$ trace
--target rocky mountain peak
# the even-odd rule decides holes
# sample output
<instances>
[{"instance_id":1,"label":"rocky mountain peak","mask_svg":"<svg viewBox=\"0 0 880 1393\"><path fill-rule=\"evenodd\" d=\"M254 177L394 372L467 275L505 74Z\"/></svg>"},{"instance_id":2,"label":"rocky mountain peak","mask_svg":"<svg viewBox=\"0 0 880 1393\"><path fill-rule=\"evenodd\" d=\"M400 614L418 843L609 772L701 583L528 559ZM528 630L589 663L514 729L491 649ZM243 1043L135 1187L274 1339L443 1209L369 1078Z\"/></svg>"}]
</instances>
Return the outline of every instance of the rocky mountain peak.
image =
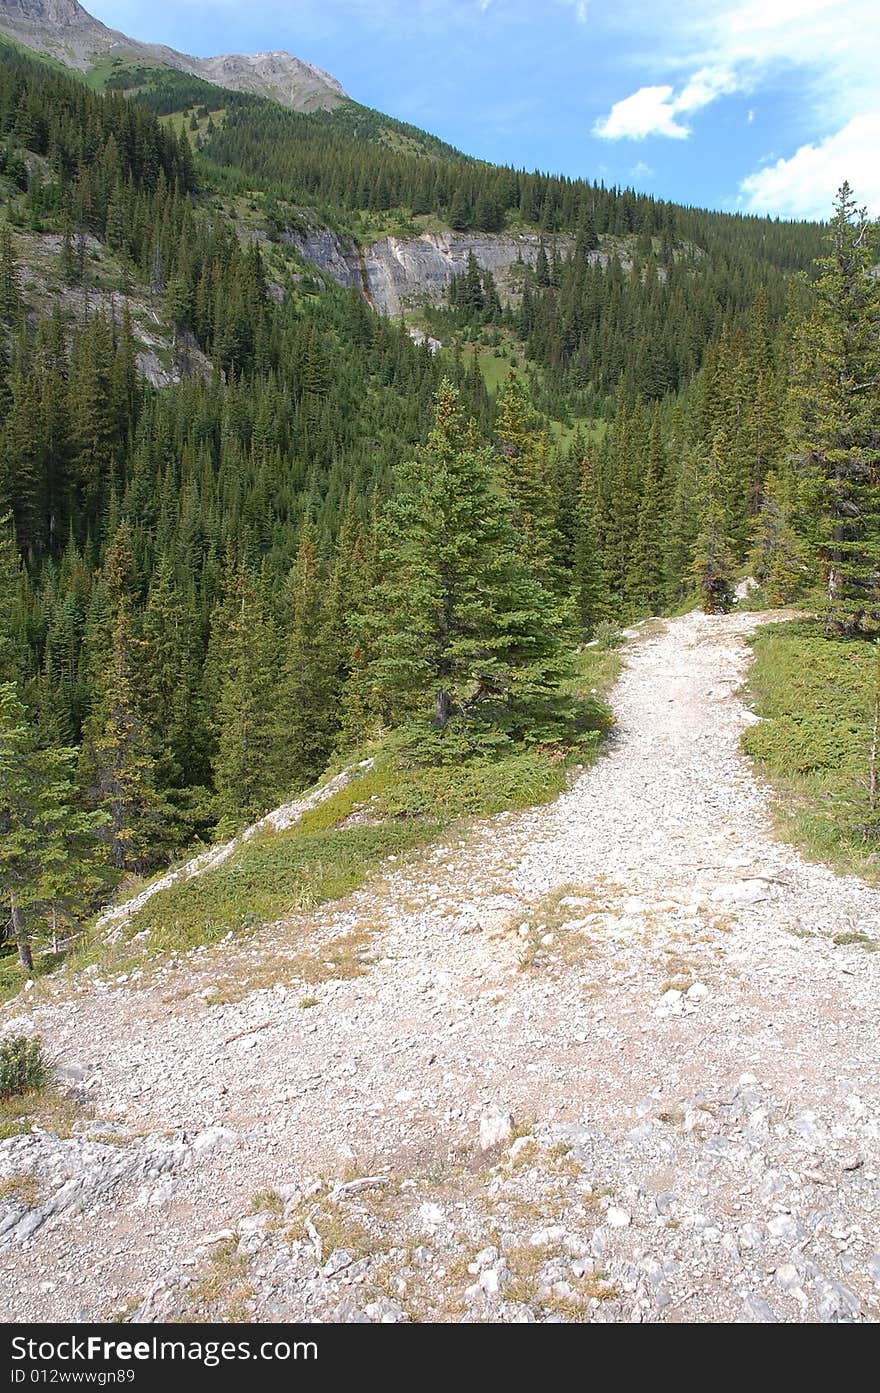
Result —
<instances>
[{"instance_id":1,"label":"rocky mountain peak","mask_svg":"<svg viewBox=\"0 0 880 1393\"><path fill-rule=\"evenodd\" d=\"M5 33L36 51L50 55L72 68L87 71L99 57L108 54L133 62L162 63L223 87L268 97L301 112L335 108L347 95L336 79L319 68L282 50L246 55L235 54L204 58L182 53L161 45L142 43L104 25L74 0L0 0L0 33Z\"/></svg>"},{"instance_id":2,"label":"rocky mountain peak","mask_svg":"<svg viewBox=\"0 0 880 1393\"><path fill-rule=\"evenodd\" d=\"M75 0L0 0L0 15L25 23L67 26L82 24L98 24Z\"/></svg>"}]
</instances>

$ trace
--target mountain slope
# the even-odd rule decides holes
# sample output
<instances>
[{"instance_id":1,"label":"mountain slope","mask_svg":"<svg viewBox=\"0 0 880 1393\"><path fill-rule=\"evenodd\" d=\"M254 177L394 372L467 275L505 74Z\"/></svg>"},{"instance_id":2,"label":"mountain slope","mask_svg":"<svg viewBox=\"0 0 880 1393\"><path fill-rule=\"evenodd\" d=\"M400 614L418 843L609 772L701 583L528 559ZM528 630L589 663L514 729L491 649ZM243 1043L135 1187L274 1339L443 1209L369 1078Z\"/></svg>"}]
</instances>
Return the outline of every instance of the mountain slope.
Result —
<instances>
[{"instance_id":1,"label":"mountain slope","mask_svg":"<svg viewBox=\"0 0 880 1393\"><path fill-rule=\"evenodd\" d=\"M32 49L52 57L73 68L86 72L100 56L158 64L198 76L225 88L267 96L300 112L334 109L347 95L334 77L284 51L202 58L184 54L165 46L140 42L109 28L92 16L75 0L0 0L0 31Z\"/></svg>"}]
</instances>

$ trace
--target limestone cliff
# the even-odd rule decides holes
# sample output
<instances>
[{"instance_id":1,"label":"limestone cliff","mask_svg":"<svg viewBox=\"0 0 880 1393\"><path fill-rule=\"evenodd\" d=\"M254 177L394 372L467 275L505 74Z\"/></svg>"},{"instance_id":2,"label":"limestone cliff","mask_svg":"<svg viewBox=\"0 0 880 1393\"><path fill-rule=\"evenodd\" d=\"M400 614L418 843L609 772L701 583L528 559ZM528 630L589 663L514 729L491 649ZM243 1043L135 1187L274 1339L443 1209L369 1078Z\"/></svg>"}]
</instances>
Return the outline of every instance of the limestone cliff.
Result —
<instances>
[{"instance_id":1,"label":"limestone cliff","mask_svg":"<svg viewBox=\"0 0 880 1393\"><path fill-rule=\"evenodd\" d=\"M454 277L464 271L471 251L480 267L492 272L503 298L510 294L512 268L518 263L535 264L541 239L537 233L515 232L497 234L460 232L427 233L414 237L385 237L365 247L362 257L353 241L324 228L311 228L305 231L290 231L286 238L302 255L342 285L361 289L377 310L393 318L421 302L440 302ZM571 243L570 237L559 236L544 242L550 253L555 245L563 255Z\"/></svg>"}]
</instances>

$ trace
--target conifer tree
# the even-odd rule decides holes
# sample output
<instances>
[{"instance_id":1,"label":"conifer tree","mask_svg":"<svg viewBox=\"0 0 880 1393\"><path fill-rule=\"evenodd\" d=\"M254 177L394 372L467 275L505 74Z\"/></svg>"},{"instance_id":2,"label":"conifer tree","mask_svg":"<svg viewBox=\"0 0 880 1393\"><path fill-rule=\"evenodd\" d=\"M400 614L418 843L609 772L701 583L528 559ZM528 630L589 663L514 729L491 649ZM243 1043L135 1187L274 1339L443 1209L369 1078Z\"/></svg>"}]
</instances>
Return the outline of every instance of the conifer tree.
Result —
<instances>
[{"instance_id":1,"label":"conifer tree","mask_svg":"<svg viewBox=\"0 0 880 1393\"><path fill-rule=\"evenodd\" d=\"M379 575L363 625L370 659L362 678L367 690L367 706L380 721L398 725L413 721L423 728L432 724L449 753L491 748L509 739L544 734L559 675L559 645L553 602L520 559L508 504L494 485L492 456L463 422L457 391L446 381L437 396L434 427L416 459L398 468L393 495L382 520ZM442 746L435 740L434 753L439 757Z\"/></svg>"},{"instance_id":2,"label":"conifer tree","mask_svg":"<svg viewBox=\"0 0 880 1393\"><path fill-rule=\"evenodd\" d=\"M0 683L16 682L21 677L22 655L17 622L17 605L21 566L12 528L11 516L0 516Z\"/></svg>"},{"instance_id":3,"label":"conifer tree","mask_svg":"<svg viewBox=\"0 0 880 1393\"><path fill-rule=\"evenodd\" d=\"M655 613L661 609L666 599L667 569L666 553L669 492L660 410L657 404L654 410L638 510L637 535L634 562L636 572L634 588L640 607Z\"/></svg>"},{"instance_id":4,"label":"conifer tree","mask_svg":"<svg viewBox=\"0 0 880 1393\"><path fill-rule=\"evenodd\" d=\"M136 635L125 601L119 604L112 626L109 648L101 674L95 706L88 722L82 758L83 773L95 804L108 815L105 830L110 865L119 870L144 871L161 853L169 811L157 788L155 761L146 713L143 683L144 644Z\"/></svg>"},{"instance_id":5,"label":"conifer tree","mask_svg":"<svg viewBox=\"0 0 880 1393\"><path fill-rule=\"evenodd\" d=\"M520 537L520 553L526 564L547 589L561 584L560 555L563 543L556 526L556 502L553 493L547 436L535 419L525 387L520 379L511 374L501 395L495 427L500 457L499 474L502 487L513 506L513 521Z\"/></svg>"},{"instance_id":6,"label":"conifer tree","mask_svg":"<svg viewBox=\"0 0 880 1393\"><path fill-rule=\"evenodd\" d=\"M812 462L822 485L823 524L820 554L827 581L826 631L830 633L854 633L880 622L880 441L877 424L880 407L880 285L874 272L873 227L857 204L846 182L839 191L829 232L830 253L818 263L821 273L815 288L813 312L801 335L794 387L797 422L794 446Z\"/></svg>"},{"instance_id":7,"label":"conifer tree","mask_svg":"<svg viewBox=\"0 0 880 1393\"><path fill-rule=\"evenodd\" d=\"M213 698L213 718L216 740L213 764L217 817L222 827L231 827L260 815L272 806L280 789L279 753L274 737L278 727L278 636L270 614L263 583L240 565L228 573L226 595L214 615L206 673L208 699Z\"/></svg>"},{"instance_id":8,"label":"conifer tree","mask_svg":"<svg viewBox=\"0 0 880 1393\"><path fill-rule=\"evenodd\" d=\"M698 532L693 551L693 568L697 575L704 610L707 614L724 613L730 610L734 602L734 581L736 558L729 530L728 516L726 511L725 482L723 470L724 440L720 435L716 440L715 448L707 462L704 473Z\"/></svg>"},{"instance_id":9,"label":"conifer tree","mask_svg":"<svg viewBox=\"0 0 880 1393\"><path fill-rule=\"evenodd\" d=\"M145 648L144 711L151 731L151 746L155 755L157 785L176 808L182 821L181 832L192 834L189 813L198 815L192 801L201 802L210 777L207 748L208 742L200 684L198 618L192 605L187 603L175 584L170 562L164 557L157 566L144 608L142 631Z\"/></svg>"},{"instance_id":10,"label":"conifer tree","mask_svg":"<svg viewBox=\"0 0 880 1393\"><path fill-rule=\"evenodd\" d=\"M788 488L782 478L771 470L764 482L761 508L755 523L751 567L755 578L762 587L770 605L784 605L790 603L803 588L810 575L809 556L807 545L794 526Z\"/></svg>"},{"instance_id":11,"label":"conifer tree","mask_svg":"<svg viewBox=\"0 0 880 1393\"><path fill-rule=\"evenodd\" d=\"M596 623L606 615L604 578L602 572L596 522L596 489L593 466L585 459L582 465L577 514L577 531L571 580L577 609L580 639L585 642L592 636Z\"/></svg>"},{"instance_id":12,"label":"conifer tree","mask_svg":"<svg viewBox=\"0 0 880 1393\"><path fill-rule=\"evenodd\" d=\"M314 781L323 771L331 754L338 727L338 705L339 695L324 601L326 595L311 525L304 527L298 552L288 581L290 618L284 649L277 736L283 760L281 780L286 789L301 788Z\"/></svg>"},{"instance_id":13,"label":"conifer tree","mask_svg":"<svg viewBox=\"0 0 880 1393\"><path fill-rule=\"evenodd\" d=\"M10 326L18 325L23 309L18 265L14 250L11 231L6 222L0 231L0 319Z\"/></svg>"},{"instance_id":14,"label":"conifer tree","mask_svg":"<svg viewBox=\"0 0 880 1393\"><path fill-rule=\"evenodd\" d=\"M78 808L75 781L76 750L65 748L40 748L13 684L0 684L0 896L24 972L34 971L32 943L42 927L56 930L59 915L72 918L87 909L89 900L104 879L100 869L98 833L104 816Z\"/></svg>"}]
</instances>

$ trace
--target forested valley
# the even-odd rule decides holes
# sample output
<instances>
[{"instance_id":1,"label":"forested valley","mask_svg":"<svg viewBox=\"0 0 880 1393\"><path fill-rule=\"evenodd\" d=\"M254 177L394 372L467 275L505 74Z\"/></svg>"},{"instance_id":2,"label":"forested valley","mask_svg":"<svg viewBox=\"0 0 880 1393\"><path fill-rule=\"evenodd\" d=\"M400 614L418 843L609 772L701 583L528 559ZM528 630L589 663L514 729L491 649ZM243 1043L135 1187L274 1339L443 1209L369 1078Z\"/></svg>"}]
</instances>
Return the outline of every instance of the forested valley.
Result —
<instances>
[{"instance_id":1,"label":"forested valley","mask_svg":"<svg viewBox=\"0 0 880 1393\"><path fill-rule=\"evenodd\" d=\"M199 841L234 832L340 763L387 739L401 768L486 767L522 750L577 760L607 720L599 702L573 679L574 654L635 620L701 603L709 613L731 608L737 582L750 575L769 606L810 598L832 634L872 636L880 619L878 296L872 229L846 186L826 227L706 213L596 184L489 166L353 104L307 117L176 74L118 74L105 93L2 44L0 57L0 675L0 874L12 948L30 972L34 947L63 943L124 878L153 872ZM517 293L504 296L475 259L424 319L443 346L438 352L304 264L285 244L284 231L305 215L357 234L359 228L531 229L545 239L535 264L518 267ZM139 368L145 325L159 326L166 378L153 383Z\"/></svg>"}]
</instances>

